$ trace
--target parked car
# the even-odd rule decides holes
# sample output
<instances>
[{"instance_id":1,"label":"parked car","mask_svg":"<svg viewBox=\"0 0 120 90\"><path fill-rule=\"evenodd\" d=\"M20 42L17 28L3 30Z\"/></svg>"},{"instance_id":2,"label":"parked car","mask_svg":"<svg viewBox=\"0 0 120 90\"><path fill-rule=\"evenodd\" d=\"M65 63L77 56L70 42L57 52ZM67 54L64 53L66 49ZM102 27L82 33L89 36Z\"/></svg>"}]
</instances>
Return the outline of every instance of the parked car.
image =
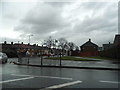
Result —
<instances>
[{"instance_id":1,"label":"parked car","mask_svg":"<svg viewBox=\"0 0 120 90\"><path fill-rule=\"evenodd\" d=\"M8 56L4 53L0 52L0 63L5 64L3 63L7 63L8 59Z\"/></svg>"}]
</instances>

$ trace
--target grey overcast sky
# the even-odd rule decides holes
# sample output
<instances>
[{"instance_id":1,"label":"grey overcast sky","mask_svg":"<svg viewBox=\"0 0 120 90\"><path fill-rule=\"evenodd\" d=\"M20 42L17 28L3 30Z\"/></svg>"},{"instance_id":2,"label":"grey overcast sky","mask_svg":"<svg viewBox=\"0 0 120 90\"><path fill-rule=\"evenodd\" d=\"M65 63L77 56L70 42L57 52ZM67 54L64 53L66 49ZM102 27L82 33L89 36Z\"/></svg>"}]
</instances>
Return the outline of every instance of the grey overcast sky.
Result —
<instances>
[{"instance_id":1,"label":"grey overcast sky","mask_svg":"<svg viewBox=\"0 0 120 90\"><path fill-rule=\"evenodd\" d=\"M56 39L63 37L79 46L86 42L91 37L92 41L100 46L105 43L113 42L115 36L118 32L118 2L95 2L89 1L91 2L85 2L75 1L77 0L70 2L51 2L45 1L47 2L35 0L31 2L27 0L17 2L13 1L14 2L9 2L9 0L5 0L0 2L0 14L1 12L0 16L0 36L1 40L0 42L7 41L10 43L11 41L16 42L20 41L21 42L28 43L28 35L33 34L33 36L31 36L31 43L33 44L35 43L40 45L42 41L50 36L51 36Z\"/></svg>"}]
</instances>

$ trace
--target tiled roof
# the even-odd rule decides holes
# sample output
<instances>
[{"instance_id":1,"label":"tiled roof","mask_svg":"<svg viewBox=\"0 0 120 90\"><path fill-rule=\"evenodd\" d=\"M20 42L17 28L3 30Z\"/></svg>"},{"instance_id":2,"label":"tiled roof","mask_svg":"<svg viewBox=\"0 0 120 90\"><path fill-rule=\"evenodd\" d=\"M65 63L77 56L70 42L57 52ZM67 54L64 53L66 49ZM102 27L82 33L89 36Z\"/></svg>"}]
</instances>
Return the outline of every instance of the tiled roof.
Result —
<instances>
[{"instance_id":1,"label":"tiled roof","mask_svg":"<svg viewBox=\"0 0 120 90\"><path fill-rule=\"evenodd\" d=\"M98 47L98 45L96 45L96 44L91 42L91 39L88 40L90 41L88 41L82 45L80 46L93 46Z\"/></svg>"}]
</instances>

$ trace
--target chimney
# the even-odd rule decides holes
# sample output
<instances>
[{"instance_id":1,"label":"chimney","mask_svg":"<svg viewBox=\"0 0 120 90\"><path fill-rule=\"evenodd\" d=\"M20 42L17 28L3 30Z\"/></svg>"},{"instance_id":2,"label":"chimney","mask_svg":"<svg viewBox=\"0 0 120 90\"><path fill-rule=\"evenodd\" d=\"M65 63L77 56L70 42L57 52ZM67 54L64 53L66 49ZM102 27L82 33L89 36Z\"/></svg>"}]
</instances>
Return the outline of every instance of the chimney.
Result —
<instances>
[{"instance_id":1,"label":"chimney","mask_svg":"<svg viewBox=\"0 0 120 90\"><path fill-rule=\"evenodd\" d=\"M5 42L4 40L4 44L7 44L6 40Z\"/></svg>"},{"instance_id":2,"label":"chimney","mask_svg":"<svg viewBox=\"0 0 120 90\"><path fill-rule=\"evenodd\" d=\"M11 45L13 45L13 42L11 42Z\"/></svg>"},{"instance_id":3,"label":"chimney","mask_svg":"<svg viewBox=\"0 0 120 90\"><path fill-rule=\"evenodd\" d=\"M89 39L89 42L91 42L91 39Z\"/></svg>"},{"instance_id":4,"label":"chimney","mask_svg":"<svg viewBox=\"0 0 120 90\"><path fill-rule=\"evenodd\" d=\"M109 43L110 45L110 42Z\"/></svg>"},{"instance_id":5,"label":"chimney","mask_svg":"<svg viewBox=\"0 0 120 90\"><path fill-rule=\"evenodd\" d=\"M36 46L36 44L32 44L35 46Z\"/></svg>"},{"instance_id":6,"label":"chimney","mask_svg":"<svg viewBox=\"0 0 120 90\"><path fill-rule=\"evenodd\" d=\"M20 43L23 44L23 42Z\"/></svg>"}]
</instances>

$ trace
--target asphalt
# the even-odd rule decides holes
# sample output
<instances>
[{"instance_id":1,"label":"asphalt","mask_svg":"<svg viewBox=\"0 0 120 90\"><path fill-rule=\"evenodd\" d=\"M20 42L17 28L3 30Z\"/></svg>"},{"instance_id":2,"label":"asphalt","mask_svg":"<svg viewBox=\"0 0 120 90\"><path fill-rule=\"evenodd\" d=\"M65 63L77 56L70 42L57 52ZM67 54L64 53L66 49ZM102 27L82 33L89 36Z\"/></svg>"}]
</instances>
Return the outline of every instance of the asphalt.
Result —
<instances>
[{"instance_id":1,"label":"asphalt","mask_svg":"<svg viewBox=\"0 0 120 90\"><path fill-rule=\"evenodd\" d=\"M101 70L83 69L63 68L59 68L39 67L32 67L28 66L16 65L12 63L6 63L8 64L1 65L0 68L2 71L0 75L1 76L2 74L2 79L0 79L0 84L2 84L2 86L3 90L7 90L11 89L14 90L14 89L18 90L18 88L21 90L31 89L38 90L42 90L54 88L55 89L61 88L63 90L63 88L73 89L77 88L81 90L91 89L94 90L103 90L103 89L107 90L107 88L110 90L119 90L119 86L120 82L119 83L120 77L119 79L120 72L115 70Z\"/></svg>"}]
</instances>

